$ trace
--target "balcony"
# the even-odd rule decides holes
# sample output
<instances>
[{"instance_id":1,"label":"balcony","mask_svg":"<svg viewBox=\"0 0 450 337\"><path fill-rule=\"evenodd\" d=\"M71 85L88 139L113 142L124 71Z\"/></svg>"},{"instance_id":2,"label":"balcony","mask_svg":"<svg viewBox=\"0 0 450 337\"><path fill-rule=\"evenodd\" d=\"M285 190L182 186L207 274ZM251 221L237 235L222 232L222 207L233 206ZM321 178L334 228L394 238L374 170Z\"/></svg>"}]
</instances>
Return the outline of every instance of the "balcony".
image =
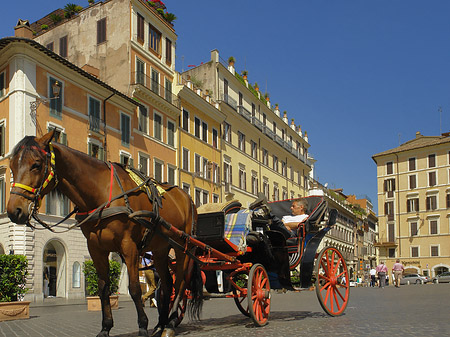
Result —
<instances>
[{"instance_id":1,"label":"balcony","mask_svg":"<svg viewBox=\"0 0 450 337\"><path fill-rule=\"evenodd\" d=\"M235 110L237 110L237 104L236 100L235 100L227 94L223 93L222 96L222 101L229 105L229 106Z\"/></svg>"},{"instance_id":2,"label":"balcony","mask_svg":"<svg viewBox=\"0 0 450 337\"><path fill-rule=\"evenodd\" d=\"M274 139L282 148L284 145L284 140L279 136L275 134L274 135L275 139Z\"/></svg>"},{"instance_id":3,"label":"balcony","mask_svg":"<svg viewBox=\"0 0 450 337\"><path fill-rule=\"evenodd\" d=\"M264 134L266 134L269 138L274 139L275 135L272 130L271 131L268 127L264 127L264 131L263 129Z\"/></svg>"},{"instance_id":4,"label":"balcony","mask_svg":"<svg viewBox=\"0 0 450 337\"><path fill-rule=\"evenodd\" d=\"M139 72L133 72L132 75L135 81L134 85L135 84L141 85L145 87L157 95L165 100L169 103L179 108L181 107L180 102L177 96L172 93L171 88L167 88L162 86L156 81L155 81L148 76L143 73Z\"/></svg>"},{"instance_id":5,"label":"balcony","mask_svg":"<svg viewBox=\"0 0 450 337\"><path fill-rule=\"evenodd\" d=\"M290 142L286 142L286 140L283 145L286 150L290 152L292 151L292 147L293 148L291 143Z\"/></svg>"},{"instance_id":6,"label":"balcony","mask_svg":"<svg viewBox=\"0 0 450 337\"><path fill-rule=\"evenodd\" d=\"M252 119L252 116L250 112L245 108L242 106L237 106L237 112L246 119L247 119L250 123Z\"/></svg>"},{"instance_id":7,"label":"balcony","mask_svg":"<svg viewBox=\"0 0 450 337\"><path fill-rule=\"evenodd\" d=\"M95 116L91 115L89 115L89 130L99 133L100 131L101 123L101 119Z\"/></svg>"},{"instance_id":8,"label":"balcony","mask_svg":"<svg viewBox=\"0 0 450 337\"><path fill-rule=\"evenodd\" d=\"M262 122L256 117L252 117L252 121L251 121L253 125L261 131L263 130L264 126Z\"/></svg>"}]
</instances>

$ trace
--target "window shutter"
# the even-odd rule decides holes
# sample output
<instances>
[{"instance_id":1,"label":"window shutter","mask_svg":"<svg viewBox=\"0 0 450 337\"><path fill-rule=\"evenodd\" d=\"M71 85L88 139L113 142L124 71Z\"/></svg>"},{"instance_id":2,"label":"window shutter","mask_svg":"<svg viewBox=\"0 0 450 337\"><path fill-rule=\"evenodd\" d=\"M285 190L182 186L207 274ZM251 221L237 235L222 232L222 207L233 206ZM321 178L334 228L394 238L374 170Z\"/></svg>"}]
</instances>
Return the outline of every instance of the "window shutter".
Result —
<instances>
[{"instance_id":1,"label":"window shutter","mask_svg":"<svg viewBox=\"0 0 450 337\"><path fill-rule=\"evenodd\" d=\"M130 167L134 167L134 159L130 157L128 161L128 166Z\"/></svg>"},{"instance_id":2,"label":"window shutter","mask_svg":"<svg viewBox=\"0 0 450 337\"><path fill-rule=\"evenodd\" d=\"M68 146L67 145L67 134L63 132L62 131L60 136L61 138L60 142L61 140L61 144Z\"/></svg>"},{"instance_id":3,"label":"window shutter","mask_svg":"<svg viewBox=\"0 0 450 337\"><path fill-rule=\"evenodd\" d=\"M411 212L411 201L409 200L407 200L407 212Z\"/></svg>"},{"instance_id":4,"label":"window shutter","mask_svg":"<svg viewBox=\"0 0 450 337\"><path fill-rule=\"evenodd\" d=\"M104 155L104 151L103 147L99 147L99 152L98 154L99 158L98 159L102 161L104 161L105 160Z\"/></svg>"},{"instance_id":5,"label":"window shutter","mask_svg":"<svg viewBox=\"0 0 450 337\"><path fill-rule=\"evenodd\" d=\"M233 182L232 175L232 165L228 166L230 167L230 184L234 183Z\"/></svg>"}]
</instances>

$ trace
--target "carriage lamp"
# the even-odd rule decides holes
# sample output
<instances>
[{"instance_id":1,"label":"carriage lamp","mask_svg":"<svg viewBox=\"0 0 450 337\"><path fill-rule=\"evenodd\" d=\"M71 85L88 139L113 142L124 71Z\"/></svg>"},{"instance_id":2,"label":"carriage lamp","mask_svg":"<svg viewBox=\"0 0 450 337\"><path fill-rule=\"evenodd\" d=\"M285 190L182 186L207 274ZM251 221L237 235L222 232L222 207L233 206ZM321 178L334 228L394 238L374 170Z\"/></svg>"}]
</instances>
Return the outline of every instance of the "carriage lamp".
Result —
<instances>
[{"instance_id":1,"label":"carriage lamp","mask_svg":"<svg viewBox=\"0 0 450 337\"><path fill-rule=\"evenodd\" d=\"M37 97L35 101L30 102L30 115L34 124L36 125L36 118L37 110L40 104L43 103L49 103L51 100L58 99L60 94L61 89L61 85L58 81L54 81L56 82L52 85L52 89L53 97L51 98L45 98Z\"/></svg>"}]
</instances>

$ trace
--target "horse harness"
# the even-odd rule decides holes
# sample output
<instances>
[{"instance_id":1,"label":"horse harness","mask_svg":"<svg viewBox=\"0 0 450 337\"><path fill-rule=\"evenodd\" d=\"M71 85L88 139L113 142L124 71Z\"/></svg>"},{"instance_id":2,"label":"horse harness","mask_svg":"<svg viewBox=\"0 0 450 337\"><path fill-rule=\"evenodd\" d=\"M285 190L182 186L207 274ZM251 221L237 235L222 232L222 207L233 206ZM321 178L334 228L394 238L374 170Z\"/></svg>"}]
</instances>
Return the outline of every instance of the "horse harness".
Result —
<instances>
[{"instance_id":1,"label":"horse harness","mask_svg":"<svg viewBox=\"0 0 450 337\"><path fill-rule=\"evenodd\" d=\"M80 212L77 206L69 214L56 224L50 225L46 223L39 218L37 213L41 205L42 199L42 192L52 180L56 180L53 189L57 186L58 180L55 171L55 155L51 141L48 145L50 151L46 151L36 146L31 147L45 154L46 161L44 177L38 189L21 183L15 182L12 184L10 193L18 195L30 200L29 218L27 220L26 225L33 229L40 229L31 223L31 218L34 219L46 229L55 232L53 228L64 222L76 213L75 218L77 223L69 227L65 230L60 232L67 231L80 226L89 221L97 221L121 214L125 214L129 215L134 212L130 205L128 195L139 190L144 190L153 206L153 212L155 216L152 222L141 218L137 219L131 218L134 221L142 225L146 228L143 238L139 246L139 250L142 251L146 244L153 236L155 232L159 232L160 222L159 209L162 208L162 195L176 186L171 186L164 190L154 179L145 176L139 171L133 168L123 167L137 186L129 190L125 191L113 163L106 163L111 172L109 200L95 209L88 212ZM114 179L122 191L119 195L112 197L112 190ZM110 206L112 202L123 197L126 206ZM13 191L12 188L19 188L33 194L33 197L17 191ZM48 160L50 160L50 172L48 172Z\"/></svg>"}]
</instances>

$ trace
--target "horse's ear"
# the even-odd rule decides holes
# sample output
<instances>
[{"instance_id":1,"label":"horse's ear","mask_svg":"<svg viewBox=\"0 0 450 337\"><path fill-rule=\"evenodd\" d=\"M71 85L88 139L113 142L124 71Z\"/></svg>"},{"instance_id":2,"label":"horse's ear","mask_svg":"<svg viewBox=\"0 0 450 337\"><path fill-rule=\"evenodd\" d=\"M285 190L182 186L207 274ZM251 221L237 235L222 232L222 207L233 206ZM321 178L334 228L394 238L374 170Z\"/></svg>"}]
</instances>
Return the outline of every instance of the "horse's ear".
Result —
<instances>
[{"instance_id":1,"label":"horse's ear","mask_svg":"<svg viewBox=\"0 0 450 337\"><path fill-rule=\"evenodd\" d=\"M42 145L45 148L52 140L54 136L56 129L55 127L54 129L49 132L40 138L38 139L36 139L38 143Z\"/></svg>"}]
</instances>

